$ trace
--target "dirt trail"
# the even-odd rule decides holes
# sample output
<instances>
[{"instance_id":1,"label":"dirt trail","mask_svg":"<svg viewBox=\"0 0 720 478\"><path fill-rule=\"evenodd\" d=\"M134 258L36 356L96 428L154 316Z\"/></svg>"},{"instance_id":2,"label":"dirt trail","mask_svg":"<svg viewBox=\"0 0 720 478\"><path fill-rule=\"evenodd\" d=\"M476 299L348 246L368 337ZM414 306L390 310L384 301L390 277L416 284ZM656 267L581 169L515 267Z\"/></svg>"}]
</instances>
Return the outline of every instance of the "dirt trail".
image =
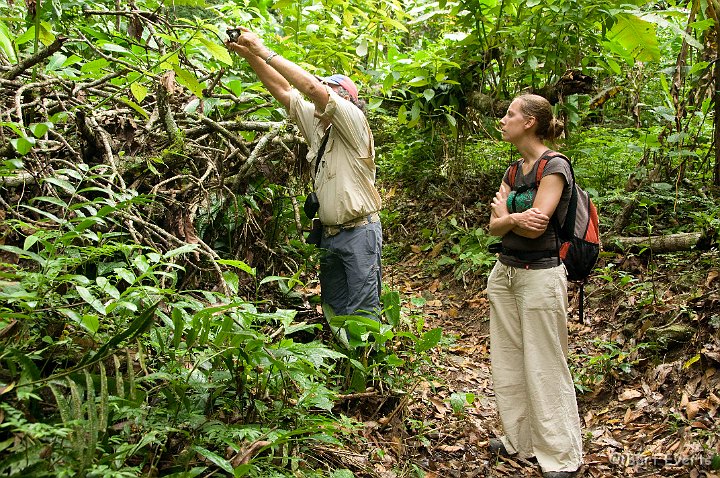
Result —
<instances>
[{"instance_id":1,"label":"dirt trail","mask_svg":"<svg viewBox=\"0 0 720 478\"><path fill-rule=\"evenodd\" d=\"M596 339L619 339L621 326L611 320L618 307L611 303L588 300L585 323L579 323L575 313L569 322L571 361L584 357L586 368L588 356L601 356L608 362L597 366L607 367L605 379L592 390L579 395L578 399L584 436L584 464L577 477L717 477L720 466L718 430L715 414L720 404L720 375L711 364L701 370L691 367L682 359L654 364L643 362L636 364L632 374L620 376L617 372L633 358L600 348ZM497 459L487 452L487 441L499 432L490 372L487 300L482 290L470 291L451 285L457 281L434 278L418 272L417 264L397 264L389 267L387 276L404 296L424 298L423 312L427 318L426 328L441 327L445 336L455 337L450 347L431 352L433 380L422 382L413 390L405 412L383 435L389 454L396 456L395 466L405 467L409 476L419 476L416 470L423 470L426 478L445 477L525 477L542 476L538 466L525 460ZM456 402L464 394L473 394L472 403L463 407ZM575 294L571 291L571 306Z\"/></svg>"}]
</instances>

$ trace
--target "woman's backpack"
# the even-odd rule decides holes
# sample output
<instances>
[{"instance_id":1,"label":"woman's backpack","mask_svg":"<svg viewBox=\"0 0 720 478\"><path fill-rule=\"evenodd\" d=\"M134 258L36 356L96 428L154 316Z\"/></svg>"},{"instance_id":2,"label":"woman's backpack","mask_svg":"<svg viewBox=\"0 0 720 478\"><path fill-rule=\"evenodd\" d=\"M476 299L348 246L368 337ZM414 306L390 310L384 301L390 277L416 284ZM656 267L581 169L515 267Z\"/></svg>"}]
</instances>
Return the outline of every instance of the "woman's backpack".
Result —
<instances>
[{"instance_id":1,"label":"woman's backpack","mask_svg":"<svg viewBox=\"0 0 720 478\"><path fill-rule=\"evenodd\" d=\"M541 155L537 169L535 187L538 188L545 167L549 161L556 157L563 158L570 166L572 177L572 192L565 221L561 226L555 214L551 220L559 239L557 251L559 258L567 268L568 280L580 282L580 319L583 319L583 285L594 268L599 256L600 248L599 221L597 211L587 192L576 184L574 171L568 158L559 152L549 151ZM515 162L510 167L508 174L509 186L513 189L518 168L520 162Z\"/></svg>"}]
</instances>

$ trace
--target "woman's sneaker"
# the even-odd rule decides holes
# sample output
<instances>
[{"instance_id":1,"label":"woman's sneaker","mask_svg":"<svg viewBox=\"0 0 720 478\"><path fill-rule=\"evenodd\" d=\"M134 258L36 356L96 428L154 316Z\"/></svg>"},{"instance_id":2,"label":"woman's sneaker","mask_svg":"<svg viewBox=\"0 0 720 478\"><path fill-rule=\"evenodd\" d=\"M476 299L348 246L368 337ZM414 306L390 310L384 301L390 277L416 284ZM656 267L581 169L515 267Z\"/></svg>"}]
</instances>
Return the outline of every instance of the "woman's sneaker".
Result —
<instances>
[{"instance_id":1,"label":"woman's sneaker","mask_svg":"<svg viewBox=\"0 0 720 478\"><path fill-rule=\"evenodd\" d=\"M507 450L505 446L501 440L493 438L489 440L489 443L488 447L490 451L493 455L498 455L506 457L512 456Z\"/></svg>"}]
</instances>

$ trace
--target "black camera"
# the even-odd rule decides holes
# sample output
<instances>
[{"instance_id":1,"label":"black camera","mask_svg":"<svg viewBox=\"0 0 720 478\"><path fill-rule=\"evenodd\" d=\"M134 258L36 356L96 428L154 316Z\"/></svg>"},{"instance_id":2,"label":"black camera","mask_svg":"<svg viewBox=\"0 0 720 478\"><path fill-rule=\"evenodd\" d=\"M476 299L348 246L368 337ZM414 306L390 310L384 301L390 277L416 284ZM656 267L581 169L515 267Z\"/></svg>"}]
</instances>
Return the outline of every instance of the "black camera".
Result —
<instances>
[{"instance_id":1,"label":"black camera","mask_svg":"<svg viewBox=\"0 0 720 478\"><path fill-rule=\"evenodd\" d=\"M226 33L228 36L228 40L231 42L235 43L240 35L242 34L242 30L239 28L228 28L230 29L226 29Z\"/></svg>"},{"instance_id":2,"label":"black camera","mask_svg":"<svg viewBox=\"0 0 720 478\"><path fill-rule=\"evenodd\" d=\"M311 192L306 198L303 208L306 217L310 219L314 218L318 211L320 206L318 198L316 192Z\"/></svg>"}]
</instances>

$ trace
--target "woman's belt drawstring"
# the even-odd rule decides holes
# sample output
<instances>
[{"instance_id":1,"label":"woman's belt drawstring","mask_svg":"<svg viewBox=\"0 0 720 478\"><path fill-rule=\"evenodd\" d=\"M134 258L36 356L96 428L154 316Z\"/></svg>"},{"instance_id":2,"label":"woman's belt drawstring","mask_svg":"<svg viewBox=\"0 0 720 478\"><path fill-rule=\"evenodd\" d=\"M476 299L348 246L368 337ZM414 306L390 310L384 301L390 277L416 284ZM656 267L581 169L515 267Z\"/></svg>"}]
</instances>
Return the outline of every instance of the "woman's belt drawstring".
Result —
<instances>
[{"instance_id":1,"label":"woman's belt drawstring","mask_svg":"<svg viewBox=\"0 0 720 478\"><path fill-rule=\"evenodd\" d=\"M508 288L512 287L512 282L514 278L516 272L516 268L511 266L506 266L506 273L508 284Z\"/></svg>"}]
</instances>

